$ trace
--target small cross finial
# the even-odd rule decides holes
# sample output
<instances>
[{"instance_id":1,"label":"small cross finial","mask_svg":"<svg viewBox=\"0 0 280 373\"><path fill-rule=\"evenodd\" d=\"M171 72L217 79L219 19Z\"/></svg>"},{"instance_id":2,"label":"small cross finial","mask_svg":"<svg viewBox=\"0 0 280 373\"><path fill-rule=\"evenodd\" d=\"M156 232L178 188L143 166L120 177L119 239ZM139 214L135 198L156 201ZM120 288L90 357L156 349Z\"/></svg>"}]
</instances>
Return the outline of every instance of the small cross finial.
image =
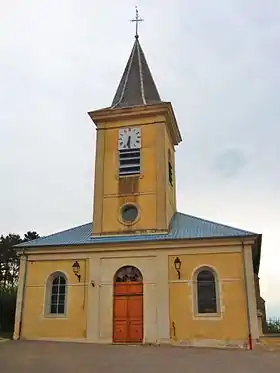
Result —
<instances>
[{"instance_id":1,"label":"small cross finial","mask_svg":"<svg viewBox=\"0 0 280 373\"><path fill-rule=\"evenodd\" d=\"M139 18L139 13L138 8L139 7L135 6L136 11L136 15L134 19L131 20L131 22L135 22L136 24L136 28L135 37L137 40L139 36L138 33L138 24L139 22L143 22L144 20L141 18Z\"/></svg>"}]
</instances>

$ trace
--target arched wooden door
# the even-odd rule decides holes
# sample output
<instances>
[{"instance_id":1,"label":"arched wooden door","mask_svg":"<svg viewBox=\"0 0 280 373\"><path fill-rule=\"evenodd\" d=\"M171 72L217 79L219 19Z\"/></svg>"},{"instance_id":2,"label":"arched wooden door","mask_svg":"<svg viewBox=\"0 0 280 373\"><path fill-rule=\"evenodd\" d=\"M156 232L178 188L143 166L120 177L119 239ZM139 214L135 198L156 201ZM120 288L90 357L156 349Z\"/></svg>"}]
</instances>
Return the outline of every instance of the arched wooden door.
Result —
<instances>
[{"instance_id":1,"label":"arched wooden door","mask_svg":"<svg viewBox=\"0 0 280 373\"><path fill-rule=\"evenodd\" d=\"M130 266L126 266L119 269L115 275L114 280L114 296L113 319L113 342L118 343L142 343L143 339L143 280L141 272L136 267Z\"/></svg>"}]
</instances>

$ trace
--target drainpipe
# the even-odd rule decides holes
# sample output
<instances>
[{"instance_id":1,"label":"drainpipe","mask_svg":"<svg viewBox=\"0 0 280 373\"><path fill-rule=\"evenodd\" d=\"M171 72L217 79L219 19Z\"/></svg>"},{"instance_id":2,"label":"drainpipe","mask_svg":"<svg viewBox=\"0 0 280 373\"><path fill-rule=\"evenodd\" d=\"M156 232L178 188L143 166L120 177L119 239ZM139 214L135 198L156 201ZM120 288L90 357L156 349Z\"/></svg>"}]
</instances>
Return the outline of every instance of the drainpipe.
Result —
<instances>
[{"instance_id":1,"label":"drainpipe","mask_svg":"<svg viewBox=\"0 0 280 373\"><path fill-rule=\"evenodd\" d=\"M248 326L248 335L249 345L249 349L252 350L252 343L251 324L249 308L248 291L248 286L246 269L245 252L244 242L242 239L242 257L243 261L244 279L245 285L246 303L247 320Z\"/></svg>"},{"instance_id":2,"label":"drainpipe","mask_svg":"<svg viewBox=\"0 0 280 373\"><path fill-rule=\"evenodd\" d=\"M25 258L25 261L23 278L22 293L22 298L21 302L19 326L18 339L22 338L21 337L22 329L22 324L24 305L25 297L26 283L27 275L27 271L28 257L24 250L22 254Z\"/></svg>"}]
</instances>

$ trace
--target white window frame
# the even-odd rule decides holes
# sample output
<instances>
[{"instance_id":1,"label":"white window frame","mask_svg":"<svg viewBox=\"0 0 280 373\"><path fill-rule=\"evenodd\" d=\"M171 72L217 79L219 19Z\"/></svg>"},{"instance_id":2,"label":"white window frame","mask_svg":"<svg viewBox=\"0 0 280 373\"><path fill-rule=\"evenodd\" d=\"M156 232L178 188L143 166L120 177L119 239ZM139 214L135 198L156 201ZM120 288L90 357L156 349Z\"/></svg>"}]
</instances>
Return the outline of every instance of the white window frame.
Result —
<instances>
[{"instance_id":1,"label":"white window frame","mask_svg":"<svg viewBox=\"0 0 280 373\"><path fill-rule=\"evenodd\" d=\"M64 273L60 271L56 271L51 274L48 278L46 283L45 304L45 311L44 313L45 317L50 318L66 318L67 314L68 294L68 279L65 273ZM52 288L53 282L56 277L63 277L65 280L65 292L64 309L64 313L51 313L51 306Z\"/></svg>"},{"instance_id":2,"label":"white window frame","mask_svg":"<svg viewBox=\"0 0 280 373\"><path fill-rule=\"evenodd\" d=\"M195 318L206 318L208 319L212 317L216 319L216 318L220 318L222 316L221 311L222 307L221 306L221 292L219 278L216 270L212 267L208 265L204 265L195 269L193 276L193 313ZM205 270L210 271L213 275L214 276L215 286L216 304L217 312L215 313L199 313L198 310L198 283L197 278L200 272Z\"/></svg>"}]
</instances>

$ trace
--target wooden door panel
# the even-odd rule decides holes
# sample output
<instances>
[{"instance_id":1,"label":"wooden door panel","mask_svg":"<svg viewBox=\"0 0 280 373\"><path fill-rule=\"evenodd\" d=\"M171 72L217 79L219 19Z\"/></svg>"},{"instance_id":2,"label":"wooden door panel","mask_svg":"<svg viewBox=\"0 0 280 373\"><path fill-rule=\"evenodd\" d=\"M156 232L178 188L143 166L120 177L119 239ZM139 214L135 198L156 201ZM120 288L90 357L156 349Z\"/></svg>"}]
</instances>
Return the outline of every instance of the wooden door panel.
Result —
<instances>
[{"instance_id":1,"label":"wooden door panel","mask_svg":"<svg viewBox=\"0 0 280 373\"><path fill-rule=\"evenodd\" d=\"M114 323L114 333L113 338L115 342L118 342L123 343L127 342L128 332L128 325L127 321L119 321L115 320Z\"/></svg>"},{"instance_id":2,"label":"wooden door panel","mask_svg":"<svg viewBox=\"0 0 280 373\"><path fill-rule=\"evenodd\" d=\"M142 283L134 282L130 282L128 283L127 284L127 294L135 295L140 294L138 295L143 294L143 285Z\"/></svg>"},{"instance_id":3,"label":"wooden door panel","mask_svg":"<svg viewBox=\"0 0 280 373\"><path fill-rule=\"evenodd\" d=\"M129 331L128 329L129 337L129 341L134 342L142 342L143 338L143 325L142 321L134 322L136 321L130 321L129 324Z\"/></svg>"},{"instance_id":4,"label":"wooden door panel","mask_svg":"<svg viewBox=\"0 0 280 373\"><path fill-rule=\"evenodd\" d=\"M136 295L138 296L133 296L128 298L128 302L127 306L128 312L128 316L129 320L142 320L143 316L143 298L144 297Z\"/></svg>"},{"instance_id":5,"label":"wooden door panel","mask_svg":"<svg viewBox=\"0 0 280 373\"><path fill-rule=\"evenodd\" d=\"M114 288L114 295L126 295L128 292L128 287L127 283L123 283L119 282L121 283L115 283Z\"/></svg>"},{"instance_id":6,"label":"wooden door panel","mask_svg":"<svg viewBox=\"0 0 280 373\"><path fill-rule=\"evenodd\" d=\"M125 282L123 283L116 283L114 286L114 303L113 326L113 341L119 343L141 343L143 340L143 284L136 282Z\"/></svg>"},{"instance_id":7,"label":"wooden door panel","mask_svg":"<svg viewBox=\"0 0 280 373\"><path fill-rule=\"evenodd\" d=\"M126 320L127 318L127 297L123 296L116 296L114 300L114 319L119 320Z\"/></svg>"}]
</instances>

